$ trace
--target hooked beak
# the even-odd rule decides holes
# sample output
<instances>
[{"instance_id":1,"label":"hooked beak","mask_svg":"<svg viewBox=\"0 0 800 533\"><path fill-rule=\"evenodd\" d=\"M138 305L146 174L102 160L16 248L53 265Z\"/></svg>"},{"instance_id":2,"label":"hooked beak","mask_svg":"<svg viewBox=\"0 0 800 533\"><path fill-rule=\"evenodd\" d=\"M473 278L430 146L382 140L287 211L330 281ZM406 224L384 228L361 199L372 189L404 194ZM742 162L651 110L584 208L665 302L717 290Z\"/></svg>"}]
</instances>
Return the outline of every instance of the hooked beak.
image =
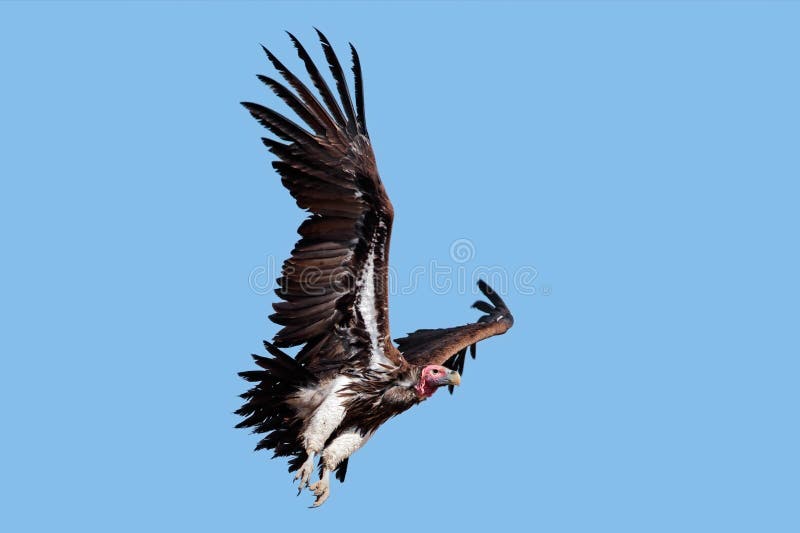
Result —
<instances>
[{"instance_id":1,"label":"hooked beak","mask_svg":"<svg viewBox=\"0 0 800 533\"><path fill-rule=\"evenodd\" d=\"M460 385L461 381L461 377L459 373L454 370L450 370L447 375L448 385L456 386Z\"/></svg>"}]
</instances>

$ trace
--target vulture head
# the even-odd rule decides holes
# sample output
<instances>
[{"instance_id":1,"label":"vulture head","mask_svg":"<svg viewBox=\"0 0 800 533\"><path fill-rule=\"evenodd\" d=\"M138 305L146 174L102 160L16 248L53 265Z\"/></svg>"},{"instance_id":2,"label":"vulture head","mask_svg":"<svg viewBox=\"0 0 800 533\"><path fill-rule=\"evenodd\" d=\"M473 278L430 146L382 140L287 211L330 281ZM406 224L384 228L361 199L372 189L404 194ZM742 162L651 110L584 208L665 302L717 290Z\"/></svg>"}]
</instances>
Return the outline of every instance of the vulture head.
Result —
<instances>
[{"instance_id":1,"label":"vulture head","mask_svg":"<svg viewBox=\"0 0 800 533\"><path fill-rule=\"evenodd\" d=\"M421 371L419 380L415 388L417 395L421 398L429 398L439 387L447 385L460 385L460 375L458 372L439 365L426 365Z\"/></svg>"}]
</instances>

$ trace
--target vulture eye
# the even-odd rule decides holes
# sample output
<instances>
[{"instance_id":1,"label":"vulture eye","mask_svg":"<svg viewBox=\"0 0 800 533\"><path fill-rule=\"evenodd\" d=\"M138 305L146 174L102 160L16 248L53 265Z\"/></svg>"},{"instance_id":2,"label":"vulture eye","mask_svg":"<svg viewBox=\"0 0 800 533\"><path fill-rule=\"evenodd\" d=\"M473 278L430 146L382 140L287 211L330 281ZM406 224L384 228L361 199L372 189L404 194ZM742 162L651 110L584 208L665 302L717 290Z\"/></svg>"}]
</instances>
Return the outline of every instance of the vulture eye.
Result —
<instances>
[{"instance_id":1,"label":"vulture eye","mask_svg":"<svg viewBox=\"0 0 800 533\"><path fill-rule=\"evenodd\" d=\"M437 369L433 369L432 372L432 374L438 374L439 372L439 370Z\"/></svg>"}]
</instances>

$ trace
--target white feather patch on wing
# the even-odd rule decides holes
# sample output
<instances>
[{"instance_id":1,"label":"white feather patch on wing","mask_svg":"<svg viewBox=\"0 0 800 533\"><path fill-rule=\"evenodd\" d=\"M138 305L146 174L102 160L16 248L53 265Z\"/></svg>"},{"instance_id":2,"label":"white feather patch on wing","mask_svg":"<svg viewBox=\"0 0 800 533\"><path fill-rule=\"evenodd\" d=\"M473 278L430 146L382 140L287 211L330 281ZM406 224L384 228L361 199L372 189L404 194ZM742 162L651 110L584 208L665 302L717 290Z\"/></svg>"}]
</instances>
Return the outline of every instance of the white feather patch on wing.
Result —
<instances>
[{"instance_id":1,"label":"white feather patch on wing","mask_svg":"<svg viewBox=\"0 0 800 533\"><path fill-rule=\"evenodd\" d=\"M381 338L378 325L378 316L375 291L375 243L373 243L369 252L362 275L358 281L359 293L357 305L357 309L364 323L370 338L370 368L376 370L386 366L395 366L387 357L379 340Z\"/></svg>"}]
</instances>

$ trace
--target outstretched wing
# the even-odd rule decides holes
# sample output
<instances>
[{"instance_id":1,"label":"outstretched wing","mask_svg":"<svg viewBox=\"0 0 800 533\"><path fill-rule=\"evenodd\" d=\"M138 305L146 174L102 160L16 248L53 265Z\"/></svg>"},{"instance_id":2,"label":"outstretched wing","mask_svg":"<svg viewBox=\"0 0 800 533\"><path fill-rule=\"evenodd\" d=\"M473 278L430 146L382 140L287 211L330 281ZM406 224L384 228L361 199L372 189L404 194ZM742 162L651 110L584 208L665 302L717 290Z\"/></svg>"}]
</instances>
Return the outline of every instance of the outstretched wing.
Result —
<instances>
[{"instance_id":1,"label":"outstretched wing","mask_svg":"<svg viewBox=\"0 0 800 533\"><path fill-rule=\"evenodd\" d=\"M456 327L436 329L421 329L395 340L401 353L407 361L416 365L438 364L462 373L468 348L473 359L476 354L476 343L486 338L505 333L513 324L513 317L502 299L482 280L478 280L478 287L491 303L480 300L475 302L472 307L476 308L485 313L476 323ZM454 387L449 386L451 394Z\"/></svg>"},{"instance_id":2,"label":"outstretched wing","mask_svg":"<svg viewBox=\"0 0 800 533\"><path fill-rule=\"evenodd\" d=\"M317 30L339 96L340 104L307 52L293 34L289 35L321 100L268 50L263 48L269 60L291 88L270 77L259 76L303 121L307 129L273 110L254 103L242 102L252 116L282 141L264 138L263 142L277 158L272 164L299 206L312 214L298 228L300 239L283 265L277 295L284 301L273 304L275 312L270 319L283 327L273 338L277 347L303 346L296 359L317 376L337 370L345 361L359 360L372 366L402 364L402 359L390 343L387 297L388 288L387 269L393 209L380 179L365 123L362 77L358 55L351 44L355 90L355 109L340 64L327 38Z\"/></svg>"}]
</instances>

